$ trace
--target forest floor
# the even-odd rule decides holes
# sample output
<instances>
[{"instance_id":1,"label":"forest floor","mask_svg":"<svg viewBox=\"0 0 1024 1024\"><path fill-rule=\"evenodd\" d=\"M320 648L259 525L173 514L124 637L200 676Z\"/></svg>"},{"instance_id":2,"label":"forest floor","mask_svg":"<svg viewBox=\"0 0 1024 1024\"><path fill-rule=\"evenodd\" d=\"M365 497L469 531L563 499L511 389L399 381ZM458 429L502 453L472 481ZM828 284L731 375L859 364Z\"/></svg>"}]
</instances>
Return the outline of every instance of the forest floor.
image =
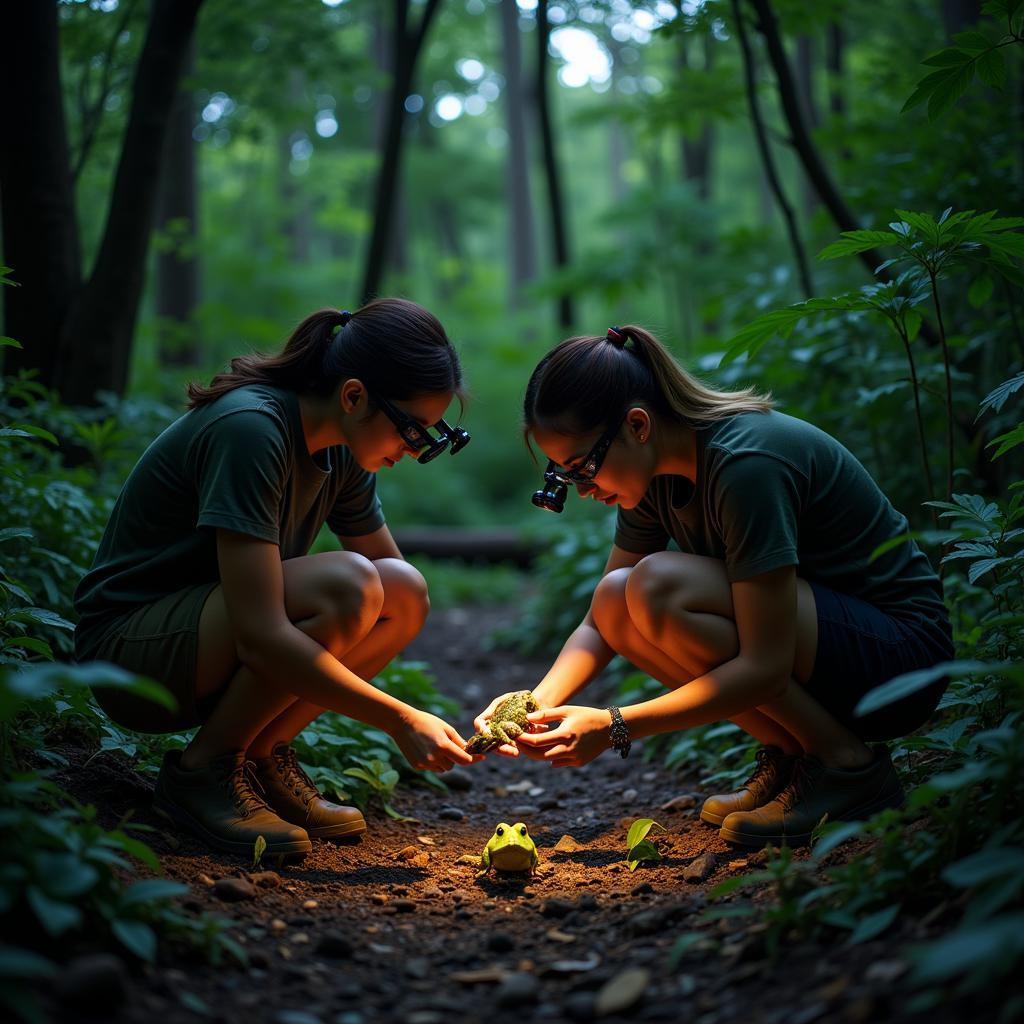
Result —
<instances>
[{"instance_id":1,"label":"forest floor","mask_svg":"<svg viewBox=\"0 0 1024 1024\"><path fill-rule=\"evenodd\" d=\"M306 860L256 877L230 856L213 855L187 834L170 834L148 806L152 786L110 755L70 757L78 765L61 780L80 799L97 805L108 828L126 813L160 830L149 838L170 878L189 884L185 912L211 911L238 922L231 933L248 951L250 964L213 966L163 953L157 965L133 969L117 1005L96 1005L93 1018L125 1024L219 1021L243 1024L442 1024L446 1022L628 1020L809 1024L816 1021L868 1022L928 1019L931 1024L968 1019L965 1006L948 1001L922 1014L911 1014L900 980L909 968L900 949L943 928L936 914L900 923L881 938L858 945L787 942L774 962L766 953L763 927L742 916L699 922L709 889L731 875L752 870L764 855L731 847L697 817L703 796L697 780L643 761L636 746L628 761L606 754L583 769L553 769L536 761L493 756L454 775L449 793L429 786L400 787L393 804L416 821L396 822L371 806L366 835L351 844L317 842ZM463 702L468 720L454 724L468 738L471 716L497 693L535 685L547 663L483 649L480 641L515 609L439 610L404 656L429 663L441 690ZM483 876L458 858L480 852L499 821L528 823L542 860L537 876ZM655 817L668 831L656 837L665 859L630 873L624 862L628 822L637 817ZM84 1001L66 990L63 1002L51 997L45 1012L61 1024L92 1019ZM669 956L680 934L701 932L673 967ZM226 902L217 894L233 887L248 893L246 900ZM216 881L248 877L258 883L250 890ZM987 1016L975 1002L968 1017L976 1021Z\"/></svg>"}]
</instances>

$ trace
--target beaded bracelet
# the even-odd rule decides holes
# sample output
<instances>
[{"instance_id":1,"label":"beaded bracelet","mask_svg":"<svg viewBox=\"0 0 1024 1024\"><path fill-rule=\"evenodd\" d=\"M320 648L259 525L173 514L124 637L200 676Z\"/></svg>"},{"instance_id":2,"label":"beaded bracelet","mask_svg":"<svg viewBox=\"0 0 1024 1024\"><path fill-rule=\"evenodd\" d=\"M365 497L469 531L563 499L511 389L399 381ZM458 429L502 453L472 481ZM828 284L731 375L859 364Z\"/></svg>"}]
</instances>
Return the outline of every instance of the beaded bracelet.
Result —
<instances>
[{"instance_id":1,"label":"beaded bracelet","mask_svg":"<svg viewBox=\"0 0 1024 1024\"><path fill-rule=\"evenodd\" d=\"M613 706L606 709L611 714L610 738L612 748L618 751L622 758L626 758L631 748L631 742L627 726L618 707Z\"/></svg>"}]
</instances>

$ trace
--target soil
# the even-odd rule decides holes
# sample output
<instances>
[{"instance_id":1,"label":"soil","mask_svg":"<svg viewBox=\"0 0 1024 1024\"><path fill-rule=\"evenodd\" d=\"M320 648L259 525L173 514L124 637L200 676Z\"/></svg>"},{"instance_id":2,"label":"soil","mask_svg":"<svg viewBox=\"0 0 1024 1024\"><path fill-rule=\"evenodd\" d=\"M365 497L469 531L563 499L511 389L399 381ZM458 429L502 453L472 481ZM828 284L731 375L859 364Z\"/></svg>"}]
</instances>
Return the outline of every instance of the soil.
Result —
<instances>
[{"instance_id":1,"label":"soil","mask_svg":"<svg viewBox=\"0 0 1024 1024\"><path fill-rule=\"evenodd\" d=\"M698 779L644 761L638 744L627 761L608 752L583 769L554 769L529 759L492 756L453 777L449 793L426 785L400 788L393 803L416 821L396 822L371 805L367 833L356 843L315 842L312 855L256 879L254 894L240 903L221 900L217 879L251 877L238 859L211 853L188 834L171 834L149 808L150 785L111 755L71 756L77 767L61 780L79 799L98 805L102 824L110 827L126 813L159 829L150 839L169 877L190 885L182 906L189 915L208 910L235 921L231 934L249 952L249 966L212 966L163 948L157 966L135 965L106 988L89 975L105 968L87 960L77 966L86 980L47 1002L48 1019L67 1023L97 1018L127 1024L219 1021L252 1024L431 1024L484 1021L676 1020L794 1024L916 1020L904 985L906 944L942 931L943 911L901 923L878 939L856 946L785 940L777 958L767 955L764 927L743 916L701 921L709 889L725 879L754 869L761 856L732 847L697 817L704 795ZM429 663L443 691L463 701L468 720L454 724L468 737L471 715L497 693L534 685L548 664L482 648L481 640L515 609L472 611L438 610L405 656ZM542 857L538 874L482 877L459 857L479 853L499 821L527 823ZM665 859L630 873L624 861L628 823L638 817L653 817L668 830L656 838ZM985 1019L985 1007L948 1000L926 1013L931 1022ZM687 867L708 854L709 877L688 882ZM680 936L698 933L686 950L672 964L671 953ZM751 898L746 892L729 898L734 907Z\"/></svg>"}]
</instances>

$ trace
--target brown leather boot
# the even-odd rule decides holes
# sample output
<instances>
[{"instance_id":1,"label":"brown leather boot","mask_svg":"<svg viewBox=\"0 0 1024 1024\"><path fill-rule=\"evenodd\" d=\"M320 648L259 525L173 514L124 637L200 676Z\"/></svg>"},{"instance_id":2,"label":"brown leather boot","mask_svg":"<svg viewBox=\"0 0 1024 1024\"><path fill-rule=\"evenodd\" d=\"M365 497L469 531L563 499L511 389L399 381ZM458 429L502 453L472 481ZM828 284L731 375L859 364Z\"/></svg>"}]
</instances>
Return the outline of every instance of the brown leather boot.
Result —
<instances>
[{"instance_id":1,"label":"brown leather boot","mask_svg":"<svg viewBox=\"0 0 1024 1024\"><path fill-rule=\"evenodd\" d=\"M756 754L756 764L751 775L736 792L711 796L704 802L700 815L701 820L713 825L720 826L726 816L735 811L749 811L766 804L781 792L788 782L798 755L786 755L777 746L769 745L758 750Z\"/></svg>"},{"instance_id":2,"label":"brown leather boot","mask_svg":"<svg viewBox=\"0 0 1024 1024\"><path fill-rule=\"evenodd\" d=\"M311 852L312 846L306 831L276 814L252 787L252 765L241 751L229 753L215 759L202 769L186 770L180 767L181 750L166 751L156 783L153 804L154 811L199 836L212 847L252 858L257 838L262 836L266 844L265 855L305 854Z\"/></svg>"},{"instance_id":3,"label":"brown leather boot","mask_svg":"<svg viewBox=\"0 0 1024 1024\"><path fill-rule=\"evenodd\" d=\"M294 750L285 741L274 745L270 757L254 759L257 777L263 788L268 804L286 820L302 825L311 838L325 838L355 835L366 831L365 819L357 808L339 805L325 799L299 764Z\"/></svg>"}]
</instances>

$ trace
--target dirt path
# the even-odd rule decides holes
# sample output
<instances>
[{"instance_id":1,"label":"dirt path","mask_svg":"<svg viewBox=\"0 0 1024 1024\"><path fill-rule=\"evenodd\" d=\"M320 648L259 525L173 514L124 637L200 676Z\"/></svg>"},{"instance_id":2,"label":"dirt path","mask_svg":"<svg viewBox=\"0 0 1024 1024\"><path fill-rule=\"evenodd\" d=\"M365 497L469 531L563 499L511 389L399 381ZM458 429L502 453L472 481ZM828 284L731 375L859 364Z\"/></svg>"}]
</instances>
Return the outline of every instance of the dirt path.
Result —
<instances>
[{"instance_id":1,"label":"dirt path","mask_svg":"<svg viewBox=\"0 0 1024 1024\"><path fill-rule=\"evenodd\" d=\"M907 966L897 953L908 933L851 948L788 948L774 967L765 954L763 934L742 917L698 925L702 935L672 970L668 956L679 935L696 930L707 889L757 860L733 849L697 819L697 781L645 764L636 749L627 761L606 754L583 770L555 770L530 760L493 757L455 776L448 794L426 786L400 789L395 805L418 822L396 822L371 809L368 835L352 846L319 842L305 862L265 876L248 899L225 903L212 881L244 875L237 861L209 854L188 836L157 835L153 843L170 877L191 885L186 911L215 910L238 921L234 934L250 953L249 969L166 962L133 975L120 1011L99 1016L128 1024L207 1020L253 1024L442 1024L446 1022L610 1019L786 1022L914 1020L892 989ZM545 665L479 649L497 613L436 612L407 657L429 661L443 691L462 700L470 715L495 693L535 684ZM477 878L474 867L459 862L460 855L478 854L500 820L527 822L540 850L543 865L536 878ZM135 806L137 820L160 824L148 811L146 784L98 759L72 783L76 791L115 817ZM630 874L623 862L628 819L654 816L670 831L659 840L665 861ZM81 1005L53 1004L53 1018L68 1022L86 1019ZM688 880L706 853L711 874L701 881ZM957 1019L949 1007L928 1013L931 1022ZM565 834L578 844L566 853L554 849ZM694 793L674 809L662 810L667 800ZM456 723L468 737L469 721Z\"/></svg>"}]
</instances>

